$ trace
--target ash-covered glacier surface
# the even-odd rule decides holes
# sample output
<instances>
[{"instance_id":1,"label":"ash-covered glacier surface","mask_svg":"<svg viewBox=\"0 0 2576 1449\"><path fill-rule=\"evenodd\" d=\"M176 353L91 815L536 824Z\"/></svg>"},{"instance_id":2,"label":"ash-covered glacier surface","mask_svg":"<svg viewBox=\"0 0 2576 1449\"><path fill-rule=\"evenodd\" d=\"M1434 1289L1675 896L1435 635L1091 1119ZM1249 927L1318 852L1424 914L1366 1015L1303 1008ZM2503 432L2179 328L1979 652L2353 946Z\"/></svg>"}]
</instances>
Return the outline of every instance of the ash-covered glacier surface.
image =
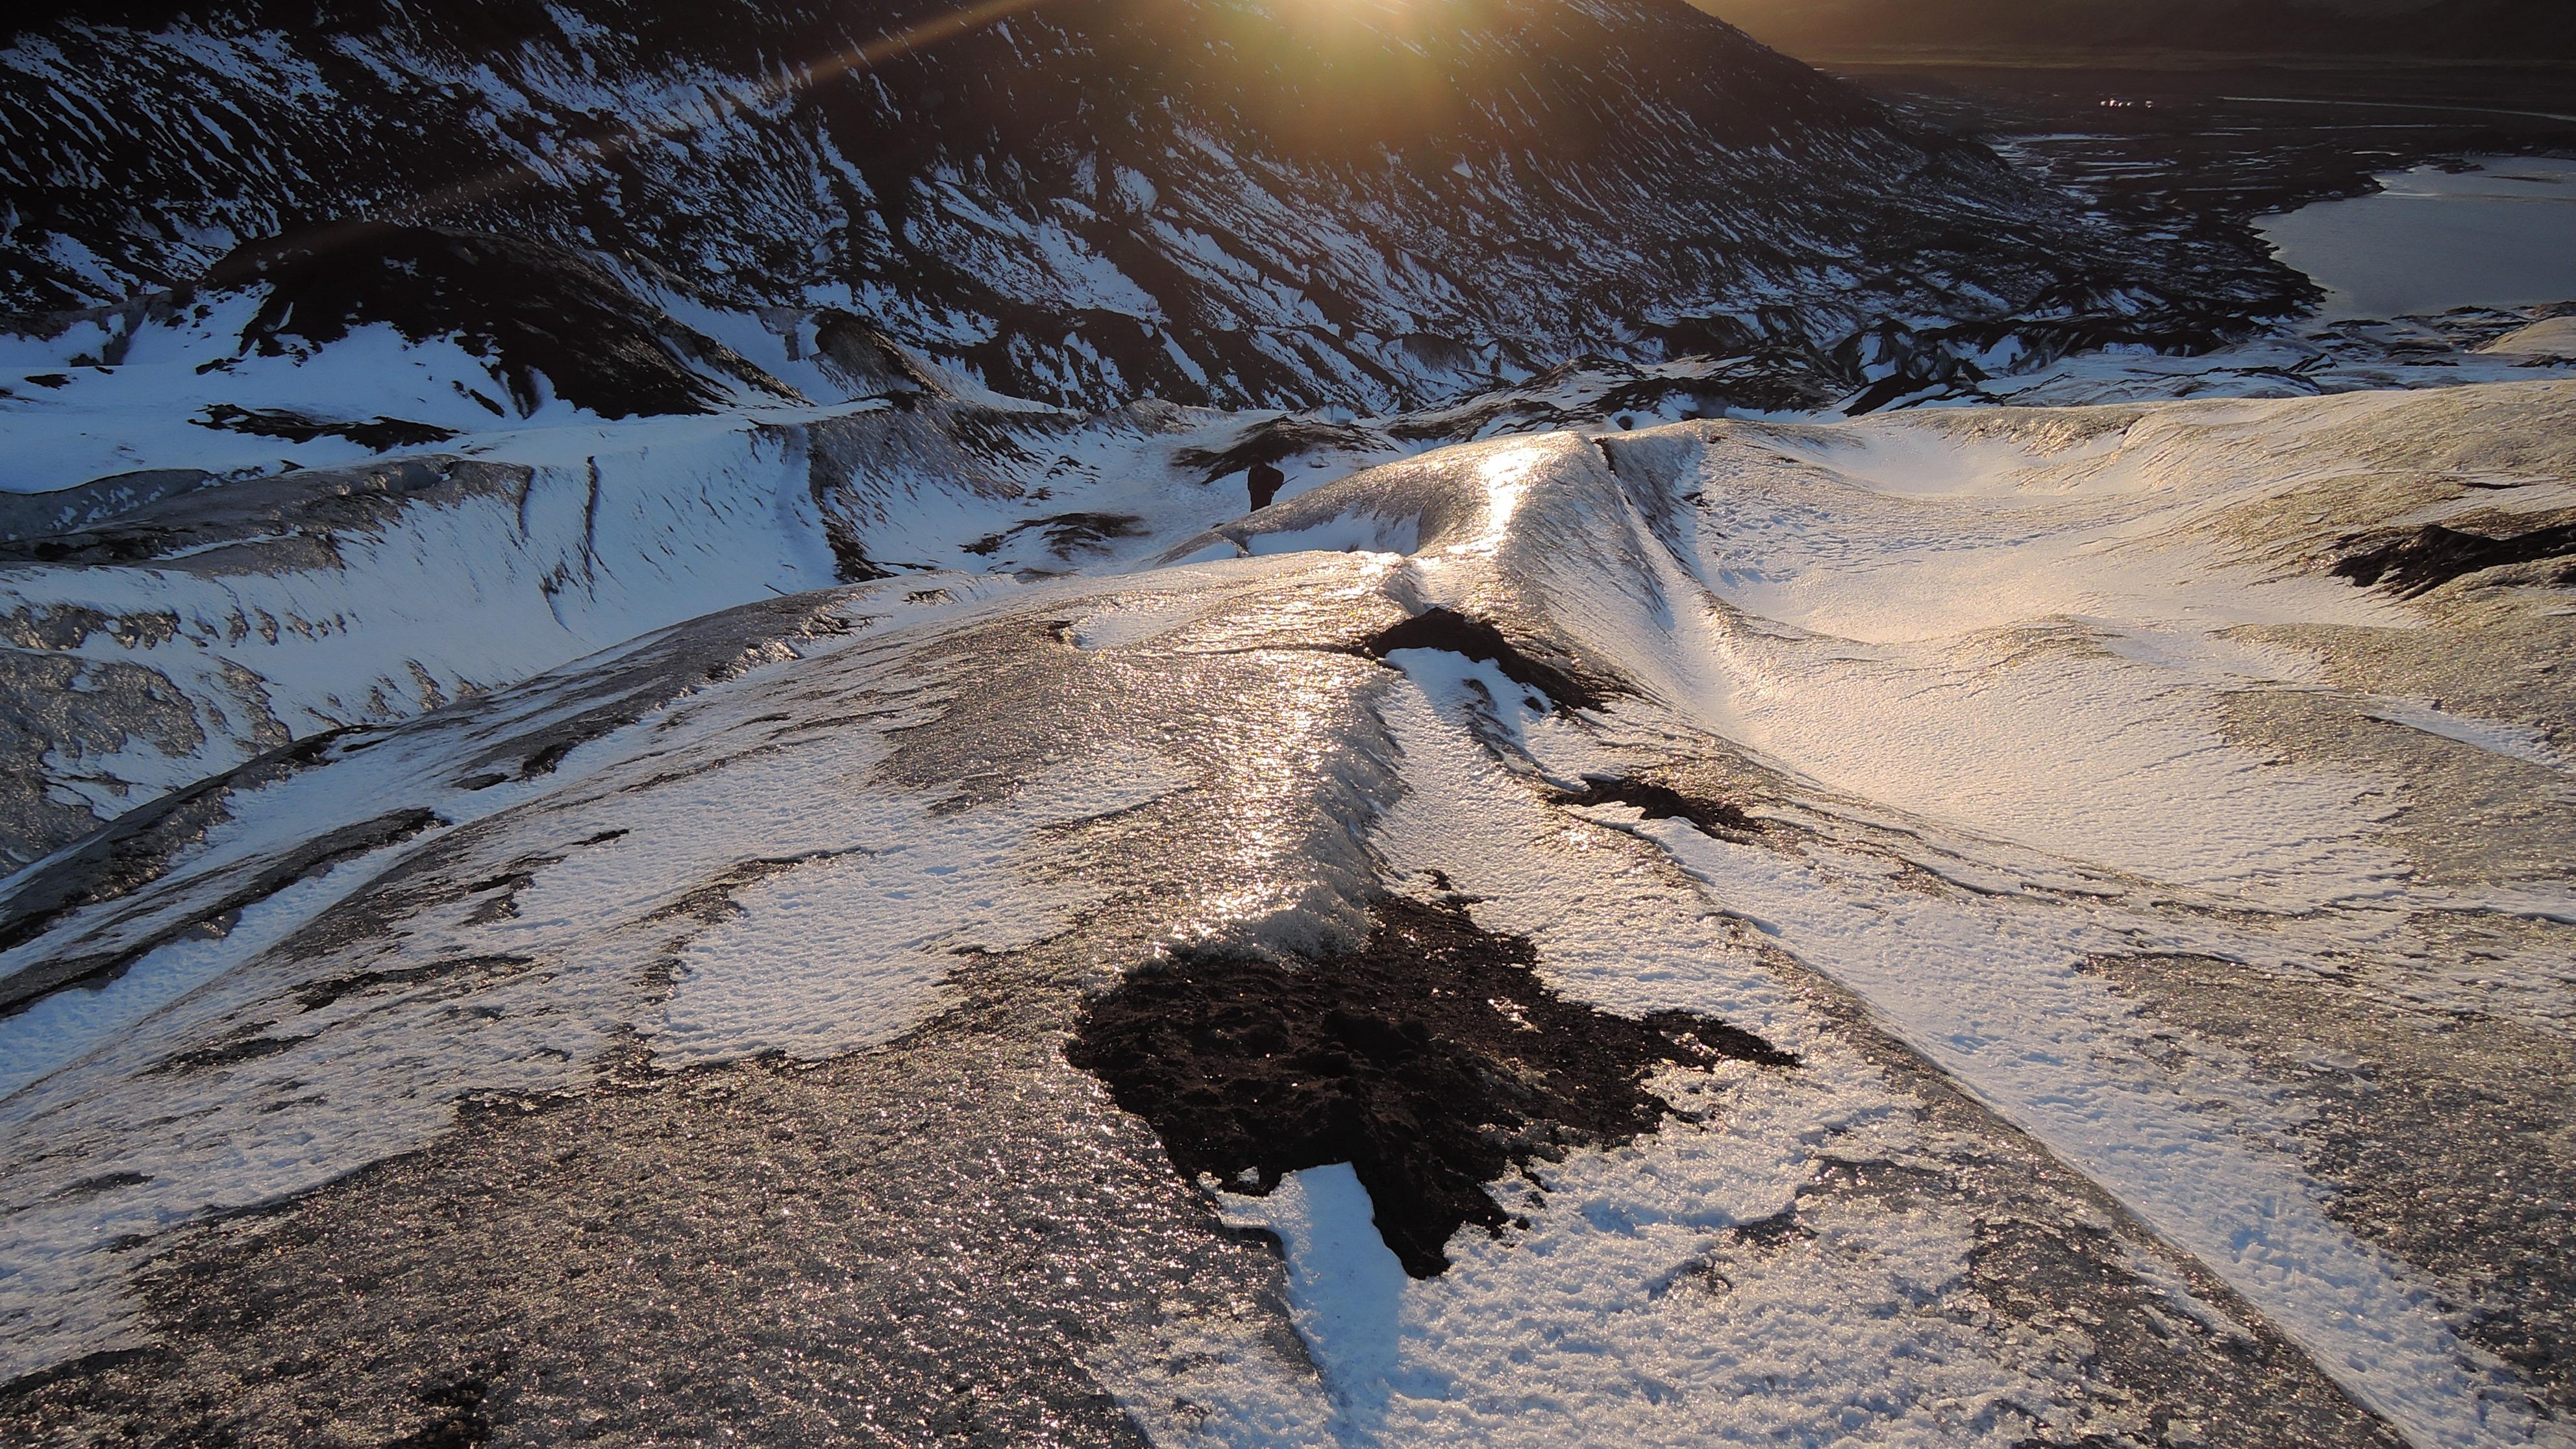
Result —
<instances>
[{"instance_id":1,"label":"ash-covered glacier surface","mask_svg":"<svg viewBox=\"0 0 2576 1449\"><path fill-rule=\"evenodd\" d=\"M92 318L51 337L0 338L18 380L0 396L0 819L0 859L22 865L165 793L322 731L392 722L721 608L843 582L961 572L1023 579L1136 568L1185 535L1376 465L1458 441L1571 428L1630 429L1689 419L1837 416L1899 406L2121 402L2173 396L2280 398L2568 375L2576 356L2530 340L2564 324L2551 308L2277 329L2198 357L2115 347L1999 373L1922 378L1888 361L1849 374L1763 350L1644 363L1591 354L1499 386L1401 413L1370 414L1342 406L1230 411L1145 399L1100 411L1004 396L853 316L827 308L749 313L700 305L598 255L494 247L464 234L411 230L319 266L309 256L119 318ZM1336 522L1296 546L1346 548L1360 538ZM496 299L540 295L524 314Z\"/></svg>"},{"instance_id":2,"label":"ash-covered glacier surface","mask_svg":"<svg viewBox=\"0 0 2576 1449\"><path fill-rule=\"evenodd\" d=\"M2565 306L2297 323L2317 292L2240 229L2120 208L1784 59L1673 0L991 6L111 0L0 21L0 860L0 1430L6 1443L1589 1444L2568 1445L2571 1435L2569 770L2576 370Z\"/></svg>"},{"instance_id":3,"label":"ash-covered glacier surface","mask_svg":"<svg viewBox=\"0 0 2576 1449\"><path fill-rule=\"evenodd\" d=\"M568 417L485 451L187 491L22 545L23 624L189 665L169 697L200 720L237 661L319 716L412 656L442 695L222 746L114 751L138 807L44 842L0 889L1 1424L31 1443L224 1436L237 1443L684 1442L1194 1444L2564 1444L2571 1383L2569 780L2576 382L2058 408L1938 408L1841 420L1735 417L1477 434L1600 400L1577 372L1464 425L1140 409L1090 418L1008 404L923 361L907 391L754 419ZM493 616L547 614L571 663L487 663L502 643L382 581L483 567ZM176 620L157 644L116 638L151 607Z\"/></svg>"}]
</instances>

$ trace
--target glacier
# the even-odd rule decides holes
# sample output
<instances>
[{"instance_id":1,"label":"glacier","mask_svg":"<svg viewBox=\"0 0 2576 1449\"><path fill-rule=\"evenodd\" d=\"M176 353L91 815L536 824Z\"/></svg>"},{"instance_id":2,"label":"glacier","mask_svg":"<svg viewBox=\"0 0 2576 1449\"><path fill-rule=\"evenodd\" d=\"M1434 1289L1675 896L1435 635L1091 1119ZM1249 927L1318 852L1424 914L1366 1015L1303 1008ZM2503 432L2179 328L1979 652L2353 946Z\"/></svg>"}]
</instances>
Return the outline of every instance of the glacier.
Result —
<instances>
[{"instance_id":1,"label":"glacier","mask_svg":"<svg viewBox=\"0 0 2576 1449\"><path fill-rule=\"evenodd\" d=\"M158 643L325 682L368 647L478 687L228 758L0 884L9 1258L0 1323L12 1373L100 1354L73 1426L133 1395L202 1395L303 1344L373 1342L348 1413L479 1390L529 1433L849 1432L870 1417L1107 1443L1700 1443L1820 1435L1884 1444L2183 1434L2224 1413L2238 1442L2554 1443L2566 1397L2554 1214L2576 1165L2530 1125L2561 1119L2568 953L2563 559L2464 565L2412 595L2352 577L2353 558L2430 535L2538 538L2568 514L2576 383L2546 379L2407 391L1541 429L1436 445L1357 422L1263 510L1193 468L1265 423L1185 410L1085 422L1021 411L1067 468L1046 500L914 476L877 483L866 553L903 571L841 584L812 492L750 488L705 461L819 450L830 425L655 419L530 433L507 486L423 489L307 566L190 569L293 531L19 575L106 617L249 589L338 629ZM1490 1187L1511 1223L1456 1234L1435 1277L1396 1270L1347 1167L1297 1171L1268 1192L1173 1173L1143 1130L1052 1046L1123 972L1224 951L1330 972L1393 898L1430 902L1530 948L1546 986L1611 1013L1722 1018L1798 1059L1658 1068L1663 1125L1625 1142L1559 1141ZM561 637L439 626L420 591L482 559L494 610L544 609L537 569L581 557ZM615 1303L547 1286L459 1302L473 1275L527 1257L510 1275L613 1274ZM761 1325L782 1308L867 1325L827 1366ZM1056 551L1018 523L1062 509L1145 521ZM668 1295L692 1306L659 1371L622 1320ZM933 1282L860 1267L929 1232ZM500 646L588 654L508 677ZM573 485L598 489L597 525L573 548ZM565 466L614 432L629 462ZM249 1313L291 1271L294 1311ZM582 1141L625 1143L600 1181ZM793 1221L790 1250L739 1235ZM653 1258L615 1246L655 1220Z\"/></svg>"},{"instance_id":2,"label":"glacier","mask_svg":"<svg viewBox=\"0 0 2576 1449\"><path fill-rule=\"evenodd\" d=\"M2246 174L2310 196L2358 159L2293 176L2250 140L2163 165L1822 76L1675 0L1085 5L107 0L0 19L0 1443L458 1448L481 1444L1419 1445L2576 1446L2570 685L2576 579L2576 356L2568 304L2349 317L2254 233Z\"/></svg>"}]
</instances>

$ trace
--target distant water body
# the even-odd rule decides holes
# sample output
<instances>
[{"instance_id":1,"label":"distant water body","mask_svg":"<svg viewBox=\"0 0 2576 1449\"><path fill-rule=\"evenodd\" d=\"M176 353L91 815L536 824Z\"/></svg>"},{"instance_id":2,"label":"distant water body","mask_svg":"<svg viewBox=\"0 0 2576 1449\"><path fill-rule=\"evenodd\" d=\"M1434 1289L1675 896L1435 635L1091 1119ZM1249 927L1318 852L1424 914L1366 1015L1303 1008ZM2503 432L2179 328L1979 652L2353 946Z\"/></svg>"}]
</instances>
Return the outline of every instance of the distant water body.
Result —
<instances>
[{"instance_id":1,"label":"distant water body","mask_svg":"<svg viewBox=\"0 0 2576 1449\"><path fill-rule=\"evenodd\" d=\"M2257 230L2278 249L2284 262L2312 277L2329 292L2323 313L2328 319L2437 313L2462 306L2513 306L2576 300L2576 161L2540 158L2485 158L2474 171L2454 175L2429 167L2380 176L2385 192L2365 197L2325 202L2259 220Z\"/></svg>"}]
</instances>

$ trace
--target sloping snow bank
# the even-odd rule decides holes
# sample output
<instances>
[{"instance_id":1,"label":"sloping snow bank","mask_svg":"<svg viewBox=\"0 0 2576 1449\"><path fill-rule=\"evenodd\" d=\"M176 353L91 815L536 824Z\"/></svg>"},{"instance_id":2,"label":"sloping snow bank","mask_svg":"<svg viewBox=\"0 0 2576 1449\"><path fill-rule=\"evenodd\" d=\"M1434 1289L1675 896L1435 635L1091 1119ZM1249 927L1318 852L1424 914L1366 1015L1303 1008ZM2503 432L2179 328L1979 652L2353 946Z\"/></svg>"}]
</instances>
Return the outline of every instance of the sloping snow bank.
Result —
<instances>
[{"instance_id":1,"label":"sloping snow bank","mask_svg":"<svg viewBox=\"0 0 2576 1449\"><path fill-rule=\"evenodd\" d=\"M832 584L836 565L792 442L705 419L679 419L553 440L554 456L523 462L437 458L250 484L172 501L156 514L223 511L225 523L198 538L180 521L139 560L18 560L0 572L30 737L13 793L21 810L9 844L25 858L64 838L63 821L111 816L292 740L336 728L401 718L671 624L757 598ZM273 494L273 522L250 507Z\"/></svg>"}]
</instances>

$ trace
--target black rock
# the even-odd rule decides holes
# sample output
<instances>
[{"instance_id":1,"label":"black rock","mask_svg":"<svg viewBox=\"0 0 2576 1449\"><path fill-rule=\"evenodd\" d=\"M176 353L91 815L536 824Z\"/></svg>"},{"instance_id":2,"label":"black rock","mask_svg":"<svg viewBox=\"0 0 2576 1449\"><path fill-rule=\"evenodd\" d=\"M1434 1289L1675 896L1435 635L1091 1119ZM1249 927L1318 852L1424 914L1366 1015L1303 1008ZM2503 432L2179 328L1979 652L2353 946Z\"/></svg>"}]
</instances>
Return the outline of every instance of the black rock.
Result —
<instances>
[{"instance_id":1,"label":"black rock","mask_svg":"<svg viewBox=\"0 0 2576 1449\"><path fill-rule=\"evenodd\" d=\"M1616 686L1586 677L1580 668L1539 658L1510 639L1491 623L1442 607L1433 607L1360 640L1358 651L1379 660L1397 651L1419 649L1448 651L1478 662L1493 664L1507 679L1543 694L1554 707L1567 710L1598 710L1606 705Z\"/></svg>"},{"instance_id":2,"label":"black rock","mask_svg":"<svg viewBox=\"0 0 2576 1449\"><path fill-rule=\"evenodd\" d=\"M1286 474L1272 462L1257 462L1247 472L1247 488L1251 511L1257 511L1270 505L1286 482Z\"/></svg>"},{"instance_id":3,"label":"black rock","mask_svg":"<svg viewBox=\"0 0 2576 1449\"><path fill-rule=\"evenodd\" d=\"M1560 803L1581 806L1620 804L1636 808L1649 819L1681 819L1710 836L1737 836L1759 833L1763 826L1735 803L1688 795L1654 782L1625 777L1593 775L1585 777L1583 790L1560 793Z\"/></svg>"}]
</instances>

